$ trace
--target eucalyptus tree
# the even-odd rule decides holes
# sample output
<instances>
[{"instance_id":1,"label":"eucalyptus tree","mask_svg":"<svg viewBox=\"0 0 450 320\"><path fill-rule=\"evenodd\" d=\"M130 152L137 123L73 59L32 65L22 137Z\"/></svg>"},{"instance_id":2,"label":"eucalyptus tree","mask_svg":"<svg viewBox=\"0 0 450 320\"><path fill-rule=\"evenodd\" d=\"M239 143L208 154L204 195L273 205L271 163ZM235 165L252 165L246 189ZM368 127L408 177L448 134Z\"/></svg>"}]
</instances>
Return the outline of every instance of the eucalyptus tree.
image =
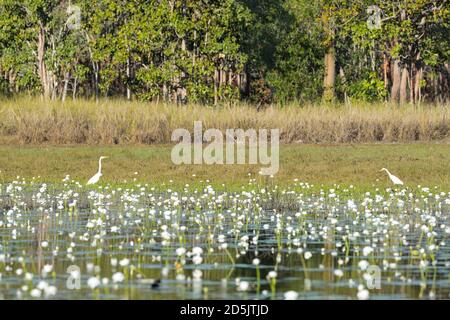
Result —
<instances>
[{"instance_id":1,"label":"eucalyptus tree","mask_svg":"<svg viewBox=\"0 0 450 320\"><path fill-rule=\"evenodd\" d=\"M10 95L23 92L40 93L46 98L50 98L115 96L145 100L163 100L178 103L197 102L211 104L239 99L247 99L258 104L295 100L312 101L321 98L326 101L357 99L376 101L390 99L397 102L444 101L450 96L449 35L450 8L449 0L408 0L398 1L376 0L196 0L0 0L0 90Z\"/></svg>"}]
</instances>

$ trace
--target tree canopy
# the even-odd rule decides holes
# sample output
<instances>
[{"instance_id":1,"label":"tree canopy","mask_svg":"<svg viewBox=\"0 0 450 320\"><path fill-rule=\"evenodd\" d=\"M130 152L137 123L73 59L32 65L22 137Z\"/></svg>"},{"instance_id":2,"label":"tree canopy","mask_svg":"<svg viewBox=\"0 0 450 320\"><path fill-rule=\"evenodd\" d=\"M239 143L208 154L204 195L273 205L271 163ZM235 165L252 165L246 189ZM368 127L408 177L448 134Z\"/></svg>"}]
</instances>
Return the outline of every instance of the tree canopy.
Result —
<instances>
[{"instance_id":1,"label":"tree canopy","mask_svg":"<svg viewBox=\"0 0 450 320\"><path fill-rule=\"evenodd\" d=\"M341 101L352 99L375 101L391 100L399 103L428 101L447 102L450 94L450 4L448 0L406 0L398 1L376 0L192 0L0 0L0 91L3 96L23 93L40 94L49 99L60 99L84 97L121 96L129 99L216 104L222 101L249 100L259 105L273 102L304 101Z\"/></svg>"}]
</instances>

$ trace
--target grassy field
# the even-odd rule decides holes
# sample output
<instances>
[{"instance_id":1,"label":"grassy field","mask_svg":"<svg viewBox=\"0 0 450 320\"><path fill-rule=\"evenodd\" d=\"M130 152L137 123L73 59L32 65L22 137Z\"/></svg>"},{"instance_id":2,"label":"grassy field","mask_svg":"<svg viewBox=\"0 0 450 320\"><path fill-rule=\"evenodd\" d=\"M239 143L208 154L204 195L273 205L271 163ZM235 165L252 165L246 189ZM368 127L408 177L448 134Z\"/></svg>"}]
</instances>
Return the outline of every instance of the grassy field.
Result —
<instances>
[{"instance_id":1,"label":"grassy field","mask_svg":"<svg viewBox=\"0 0 450 320\"><path fill-rule=\"evenodd\" d=\"M242 104L211 107L191 104L182 106L117 100L83 101L43 101L38 98L29 97L20 99L0 100L0 143L5 144L91 144L114 145L170 143L173 130L177 128L184 128L193 131L193 121L202 121L204 128L216 128L222 130L229 128L253 129L268 128L280 128L280 138L283 143L359 143L437 141L448 140L450 136L450 119L448 106L423 105L419 106L406 105L357 103L342 105L307 105L292 104L284 106L270 106L259 111L253 106Z\"/></svg>"},{"instance_id":2,"label":"grassy field","mask_svg":"<svg viewBox=\"0 0 450 320\"><path fill-rule=\"evenodd\" d=\"M406 185L438 185L448 187L450 183L450 121L448 106L421 105L423 106L377 104L333 105L303 105L271 106L259 111L254 107L243 104L212 107L195 105L175 105L133 102L119 100L81 101L42 101L38 98L26 97L0 101L0 180L10 181L17 176L28 178L40 176L40 180L52 182L60 181L68 174L75 179L84 182L97 171L97 158L102 155L111 157L104 162L103 182L130 183L137 181L158 185L171 182L174 187L204 183L208 178L215 186L242 187L252 178L262 183L273 182L281 185L291 183L295 179L316 184L330 185L337 183L369 187L373 185L387 186L391 184L379 168L386 167L405 181ZM280 139L282 143L279 173L271 180L259 175L260 166L238 165L208 166L204 165L178 166L172 164L170 157L172 131L180 127L193 131L193 121L202 121L203 129L212 128L223 130L230 128L253 129L280 128Z\"/></svg>"},{"instance_id":3,"label":"grassy field","mask_svg":"<svg viewBox=\"0 0 450 320\"><path fill-rule=\"evenodd\" d=\"M220 187L223 183L228 187L237 188L248 183L250 177L262 183L271 182L283 185L292 183L294 179L319 185L352 184L362 188L376 186L384 187L391 185L386 175L378 171L385 166L403 180L407 186L414 187L419 184L425 186L440 186L447 190L450 186L450 144L426 143L428 144L368 144L327 146L309 145L282 145L280 152L280 171L273 179L265 178L258 175L259 165L173 165L170 157L171 145L149 146L107 146L103 147L85 146L21 146L0 146L0 181L12 181L18 176L26 178L39 177L41 181L56 182L60 181L68 174L74 179L84 182L97 171L99 155L110 156L104 162L102 182L125 183L142 182L157 186L163 184L170 185L176 188L188 184L193 185L206 183L207 178L214 185Z\"/></svg>"}]
</instances>

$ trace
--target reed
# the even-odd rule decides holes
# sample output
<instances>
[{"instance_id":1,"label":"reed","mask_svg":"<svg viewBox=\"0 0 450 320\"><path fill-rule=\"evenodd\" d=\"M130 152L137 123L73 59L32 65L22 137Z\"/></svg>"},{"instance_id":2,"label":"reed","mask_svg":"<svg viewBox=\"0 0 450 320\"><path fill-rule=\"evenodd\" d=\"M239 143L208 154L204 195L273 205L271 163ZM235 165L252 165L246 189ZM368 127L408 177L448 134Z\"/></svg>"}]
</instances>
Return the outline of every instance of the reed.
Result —
<instances>
[{"instance_id":1,"label":"reed","mask_svg":"<svg viewBox=\"0 0 450 320\"><path fill-rule=\"evenodd\" d=\"M130 102L122 100L79 101L43 101L39 98L24 97L15 99L0 101L0 134L3 143L40 144L154 144L170 142L172 131L177 128L185 128L192 131L194 121L203 121L203 129L212 128L224 129L231 128L253 129L266 128L280 128L282 143L348 143L434 141L448 139L450 130L449 106L420 105L422 106L360 103L351 105L306 105L292 104L284 106L271 106L259 111L247 104L237 104L214 107L190 104L181 106L159 103Z\"/></svg>"}]
</instances>

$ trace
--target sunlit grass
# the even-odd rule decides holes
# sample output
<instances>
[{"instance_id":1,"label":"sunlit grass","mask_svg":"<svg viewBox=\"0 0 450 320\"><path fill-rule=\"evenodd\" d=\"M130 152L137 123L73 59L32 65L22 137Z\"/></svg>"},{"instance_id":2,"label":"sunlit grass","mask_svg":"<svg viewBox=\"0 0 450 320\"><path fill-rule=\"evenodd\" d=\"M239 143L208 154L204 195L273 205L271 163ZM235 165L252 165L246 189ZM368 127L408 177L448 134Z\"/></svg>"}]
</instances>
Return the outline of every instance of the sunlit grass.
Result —
<instances>
[{"instance_id":1,"label":"sunlit grass","mask_svg":"<svg viewBox=\"0 0 450 320\"><path fill-rule=\"evenodd\" d=\"M344 105L333 105L291 104L284 106L271 106L259 111L253 106L241 103L213 107L193 104L179 105L133 102L118 100L101 100L97 102L90 100L67 101L63 103L59 101L43 101L38 97L26 97L0 101L0 137L3 142L12 143L38 143L71 144L83 143L94 144L142 144L169 143L172 131L177 128L192 130L194 121L202 121L204 129L215 128L223 130L228 128L255 129L264 128L268 129L275 128L280 129L282 143L320 143L432 141L448 139L450 130L449 106L422 105L418 106L407 105L356 103Z\"/></svg>"},{"instance_id":2,"label":"sunlit grass","mask_svg":"<svg viewBox=\"0 0 450 320\"><path fill-rule=\"evenodd\" d=\"M280 156L280 171L272 178L258 175L261 165L174 165L170 158L171 146L128 146L124 147L76 146L72 147L0 146L0 181L11 181L19 176L29 179L33 177L40 181L59 182L67 175L77 180L86 182L97 170L98 157L102 155L110 157L103 162L103 175L100 182L125 185L137 182L146 183L156 187L179 189L188 184L192 186L210 184L219 189L224 187L239 190L247 186L249 177L261 184L273 184L284 185L291 184L295 180L308 182L317 186L339 184L352 185L362 190L375 186L382 187L390 187L390 182L386 174L379 171L382 167L386 167L405 182L406 186L411 187L415 185L450 186L450 146L446 144L354 145L324 146L304 145L281 145Z\"/></svg>"}]
</instances>

